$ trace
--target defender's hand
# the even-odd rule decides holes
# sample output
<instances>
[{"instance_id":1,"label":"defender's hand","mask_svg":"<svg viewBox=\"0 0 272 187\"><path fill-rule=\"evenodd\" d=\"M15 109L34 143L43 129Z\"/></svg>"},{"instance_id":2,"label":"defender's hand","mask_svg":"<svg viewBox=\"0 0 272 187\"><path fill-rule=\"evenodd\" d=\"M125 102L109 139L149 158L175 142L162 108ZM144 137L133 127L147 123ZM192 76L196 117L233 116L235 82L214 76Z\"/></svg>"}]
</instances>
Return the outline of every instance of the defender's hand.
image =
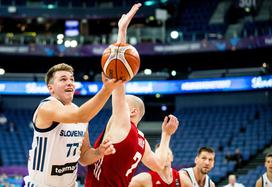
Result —
<instances>
[{"instance_id":1,"label":"defender's hand","mask_svg":"<svg viewBox=\"0 0 272 187\"><path fill-rule=\"evenodd\" d=\"M170 135L174 134L177 129L179 125L179 122L177 118L173 115L168 115L170 116L166 116L164 119L162 126L162 132L164 132L168 134L169 135Z\"/></svg>"}]
</instances>

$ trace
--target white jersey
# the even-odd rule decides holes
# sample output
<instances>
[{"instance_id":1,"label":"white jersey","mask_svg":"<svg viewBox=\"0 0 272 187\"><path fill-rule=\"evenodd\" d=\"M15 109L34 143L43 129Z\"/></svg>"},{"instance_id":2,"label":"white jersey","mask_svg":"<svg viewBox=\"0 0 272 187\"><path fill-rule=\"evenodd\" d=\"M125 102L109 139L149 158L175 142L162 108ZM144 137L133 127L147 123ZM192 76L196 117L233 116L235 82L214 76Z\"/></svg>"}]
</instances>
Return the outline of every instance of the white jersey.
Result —
<instances>
[{"instance_id":1,"label":"white jersey","mask_svg":"<svg viewBox=\"0 0 272 187\"><path fill-rule=\"evenodd\" d=\"M234 185L232 184L225 185L224 187L245 187L243 184L239 183L234 183Z\"/></svg>"},{"instance_id":2,"label":"white jersey","mask_svg":"<svg viewBox=\"0 0 272 187\"><path fill-rule=\"evenodd\" d=\"M49 128L45 129L38 129L34 123L34 134L33 138L32 147L29 152L28 167L29 176L25 177L25 186L42 187L70 187L75 186L77 174L78 161L80 157L80 150L84 136L86 130L88 126L87 123L70 124L66 124L54 122ZM52 99L57 100L57 99L53 97L49 97L42 101L36 110L33 116L33 123L35 121L37 113L38 108L44 103Z\"/></svg>"},{"instance_id":3,"label":"white jersey","mask_svg":"<svg viewBox=\"0 0 272 187\"><path fill-rule=\"evenodd\" d=\"M182 170L186 171L187 175L188 174L191 181L193 185L193 187L199 187L199 186L195 178L194 171L193 173L193 168L185 168ZM211 180L207 174L206 176L205 183L204 187L208 187L212 186L209 184L211 184Z\"/></svg>"},{"instance_id":4,"label":"white jersey","mask_svg":"<svg viewBox=\"0 0 272 187\"><path fill-rule=\"evenodd\" d=\"M272 187L272 181L269 180L267 176L267 173L264 173L262 176L262 186L265 187Z\"/></svg>"}]
</instances>

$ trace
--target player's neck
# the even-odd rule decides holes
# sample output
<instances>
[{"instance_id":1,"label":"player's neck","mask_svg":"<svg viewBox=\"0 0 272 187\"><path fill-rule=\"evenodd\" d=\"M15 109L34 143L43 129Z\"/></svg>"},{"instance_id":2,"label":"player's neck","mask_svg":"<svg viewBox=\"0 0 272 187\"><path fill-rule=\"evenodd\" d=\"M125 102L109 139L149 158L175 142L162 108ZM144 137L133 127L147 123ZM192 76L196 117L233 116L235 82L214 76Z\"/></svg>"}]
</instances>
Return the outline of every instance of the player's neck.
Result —
<instances>
[{"instance_id":1,"label":"player's neck","mask_svg":"<svg viewBox=\"0 0 272 187\"><path fill-rule=\"evenodd\" d=\"M193 169L193 170L195 177L195 178L197 182L200 187L204 186L206 178L206 174L202 174L200 171L199 172L195 166Z\"/></svg>"},{"instance_id":2,"label":"player's neck","mask_svg":"<svg viewBox=\"0 0 272 187\"><path fill-rule=\"evenodd\" d=\"M164 169L160 174L160 175L163 180L164 181L169 184L170 183L171 183L173 179L172 172L172 168L170 167L165 167Z\"/></svg>"},{"instance_id":3,"label":"player's neck","mask_svg":"<svg viewBox=\"0 0 272 187\"><path fill-rule=\"evenodd\" d=\"M267 177L271 183L272 181L272 173L267 171L266 173Z\"/></svg>"}]
</instances>

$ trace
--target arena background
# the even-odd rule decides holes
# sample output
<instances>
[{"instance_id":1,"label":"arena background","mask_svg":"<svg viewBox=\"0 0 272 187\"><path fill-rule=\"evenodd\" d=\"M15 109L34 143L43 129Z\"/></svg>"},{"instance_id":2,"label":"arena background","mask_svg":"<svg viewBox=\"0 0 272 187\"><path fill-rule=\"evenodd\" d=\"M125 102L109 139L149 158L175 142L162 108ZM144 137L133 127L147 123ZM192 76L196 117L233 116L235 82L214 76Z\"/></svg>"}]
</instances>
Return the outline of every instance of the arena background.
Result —
<instances>
[{"instance_id":1,"label":"arena background","mask_svg":"<svg viewBox=\"0 0 272 187\"><path fill-rule=\"evenodd\" d=\"M216 154L215 167L209 174L218 187L227 184L227 178L230 173L236 174L239 181L247 187L254 187L257 179L264 171L264 154L271 150L272 135L271 131L272 123L271 93L272 83L271 61L272 43L272 2L268 0L152 0L150 1L140 1L143 5L130 25L128 33L128 42L136 47L141 57L141 67L136 77L128 83L127 92L143 97L146 107L146 113L140 127L152 146L159 142L161 123L164 115L174 113L182 123L170 142L174 155L173 167L177 169L193 165L195 156L198 148L205 145L214 147ZM122 13L126 12L135 1L118 0L114 1L82 0L0 0L0 99L1 103L0 130L0 186L22 186L22 176L27 174L27 160L33 134L31 123L32 112L41 99L45 98L48 94L43 83L44 73L54 64L63 62L73 65L78 86L74 102L79 105L91 97L101 86L101 69L100 60L103 50L117 38L117 21ZM110 101L105 107L90 123L89 129L91 144L103 129L111 111ZM226 161L226 154L234 154L239 149L243 162ZM85 168L79 167L79 184L83 185ZM142 165L137 172L147 170Z\"/></svg>"}]
</instances>

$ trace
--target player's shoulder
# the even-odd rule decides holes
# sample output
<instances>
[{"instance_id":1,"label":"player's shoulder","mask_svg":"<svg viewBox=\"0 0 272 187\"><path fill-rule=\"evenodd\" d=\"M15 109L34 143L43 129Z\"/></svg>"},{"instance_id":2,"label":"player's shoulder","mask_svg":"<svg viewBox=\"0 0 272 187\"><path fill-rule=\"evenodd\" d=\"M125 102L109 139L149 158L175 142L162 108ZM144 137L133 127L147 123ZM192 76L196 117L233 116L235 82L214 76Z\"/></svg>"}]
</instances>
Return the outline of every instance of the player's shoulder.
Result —
<instances>
[{"instance_id":1,"label":"player's shoulder","mask_svg":"<svg viewBox=\"0 0 272 187\"><path fill-rule=\"evenodd\" d=\"M185 180L189 179L188 173L187 173L185 169L180 169L178 172L181 179Z\"/></svg>"},{"instance_id":2,"label":"player's shoulder","mask_svg":"<svg viewBox=\"0 0 272 187\"><path fill-rule=\"evenodd\" d=\"M211 179L210 182L211 187L215 187L215 184Z\"/></svg>"},{"instance_id":3,"label":"player's shoulder","mask_svg":"<svg viewBox=\"0 0 272 187\"><path fill-rule=\"evenodd\" d=\"M178 171L179 173L180 180L182 183L184 187L193 187L191 180L186 172L182 169Z\"/></svg>"},{"instance_id":4,"label":"player's shoulder","mask_svg":"<svg viewBox=\"0 0 272 187\"><path fill-rule=\"evenodd\" d=\"M56 110L56 108L61 106L62 104L57 100L47 100L49 101L41 102L38 108L38 112L40 113L40 111L47 111Z\"/></svg>"},{"instance_id":5,"label":"player's shoulder","mask_svg":"<svg viewBox=\"0 0 272 187\"><path fill-rule=\"evenodd\" d=\"M138 134L143 137L144 137L144 133L140 130L138 128Z\"/></svg>"},{"instance_id":6,"label":"player's shoulder","mask_svg":"<svg viewBox=\"0 0 272 187\"><path fill-rule=\"evenodd\" d=\"M260 176L256 182L256 187L262 187L262 176Z\"/></svg>"},{"instance_id":7,"label":"player's shoulder","mask_svg":"<svg viewBox=\"0 0 272 187\"><path fill-rule=\"evenodd\" d=\"M151 174L148 172L144 172L140 173L133 177L129 185L129 187L134 187L138 186L136 187L143 186L148 186L152 185L152 181Z\"/></svg>"}]
</instances>

